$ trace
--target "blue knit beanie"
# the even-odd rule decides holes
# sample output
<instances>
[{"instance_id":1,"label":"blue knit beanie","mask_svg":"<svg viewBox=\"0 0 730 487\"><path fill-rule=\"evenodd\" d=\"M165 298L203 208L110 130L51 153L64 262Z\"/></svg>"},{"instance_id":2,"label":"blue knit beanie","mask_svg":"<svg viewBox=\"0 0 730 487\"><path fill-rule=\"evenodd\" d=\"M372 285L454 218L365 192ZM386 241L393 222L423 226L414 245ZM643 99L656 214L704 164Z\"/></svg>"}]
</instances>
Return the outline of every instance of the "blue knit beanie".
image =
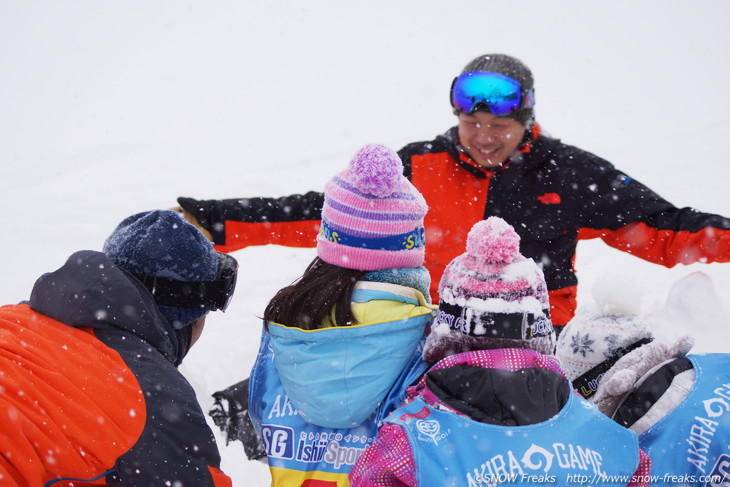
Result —
<instances>
[{"instance_id":1,"label":"blue knit beanie","mask_svg":"<svg viewBox=\"0 0 730 487\"><path fill-rule=\"evenodd\" d=\"M198 230L175 211L165 210L154 210L133 215L123 220L105 242L103 251L109 259L122 268L131 273L153 275L158 277L182 281L195 282L214 280L218 273L219 258L211 243ZM211 309L205 306L184 307L158 306L160 312L175 329L181 329L191 324Z\"/></svg>"}]
</instances>

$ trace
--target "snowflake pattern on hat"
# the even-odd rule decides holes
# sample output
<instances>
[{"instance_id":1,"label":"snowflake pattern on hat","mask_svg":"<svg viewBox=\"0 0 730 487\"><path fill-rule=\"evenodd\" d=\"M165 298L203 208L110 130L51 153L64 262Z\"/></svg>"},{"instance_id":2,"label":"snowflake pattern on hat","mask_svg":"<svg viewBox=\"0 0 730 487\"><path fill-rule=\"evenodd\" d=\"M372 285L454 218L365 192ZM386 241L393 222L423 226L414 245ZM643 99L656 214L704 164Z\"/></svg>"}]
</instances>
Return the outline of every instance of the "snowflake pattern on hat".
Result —
<instances>
[{"instance_id":1,"label":"snowflake pattern on hat","mask_svg":"<svg viewBox=\"0 0 730 487\"><path fill-rule=\"evenodd\" d=\"M573 354L580 354L585 358L587 353L594 352L592 346L595 342L588 334L582 335L582 337L580 333L576 333L571 339L570 345L572 349Z\"/></svg>"}]
</instances>

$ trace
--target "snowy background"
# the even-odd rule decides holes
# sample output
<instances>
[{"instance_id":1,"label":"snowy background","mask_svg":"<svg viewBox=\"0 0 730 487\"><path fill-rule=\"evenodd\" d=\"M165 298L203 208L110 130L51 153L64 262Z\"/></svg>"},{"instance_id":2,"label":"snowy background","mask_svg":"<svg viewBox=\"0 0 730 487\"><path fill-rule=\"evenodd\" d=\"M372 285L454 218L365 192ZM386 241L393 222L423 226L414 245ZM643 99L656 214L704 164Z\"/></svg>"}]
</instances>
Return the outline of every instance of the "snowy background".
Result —
<instances>
[{"instance_id":1,"label":"snowy background","mask_svg":"<svg viewBox=\"0 0 730 487\"><path fill-rule=\"evenodd\" d=\"M396 149L412 141L429 139L456 123L447 100L451 80L471 58L487 52L505 52L525 60L536 76L537 117L546 132L604 157L676 204L729 216L730 133L730 3L724 0L570 1L392 1L219 1L0 0L0 137L2 233L0 245L0 304L26 299L37 276L60 267L70 253L80 249L100 250L105 238L124 217L145 209L173 207L179 195L206 198L283 195L319 188L365 143L382 142ZM642 309L661 337L691 332L697 339L696 351L729 351L730 265L710 264L667 269L646 263L593 241L579 245L580 306L592 305L591 283L610 271L640 286L645 296ZM211 405L210 394L248 376L258 344L260 314L273 293L299 276L315 251L267 246L235 252L242 268L237 294L227 313L210 315L205 333L181 369L194 385L205 410ZM224 470L241 486L268 484L266 466L245 460L241 444L221 445Z\"/></svg>"}]
</instances>

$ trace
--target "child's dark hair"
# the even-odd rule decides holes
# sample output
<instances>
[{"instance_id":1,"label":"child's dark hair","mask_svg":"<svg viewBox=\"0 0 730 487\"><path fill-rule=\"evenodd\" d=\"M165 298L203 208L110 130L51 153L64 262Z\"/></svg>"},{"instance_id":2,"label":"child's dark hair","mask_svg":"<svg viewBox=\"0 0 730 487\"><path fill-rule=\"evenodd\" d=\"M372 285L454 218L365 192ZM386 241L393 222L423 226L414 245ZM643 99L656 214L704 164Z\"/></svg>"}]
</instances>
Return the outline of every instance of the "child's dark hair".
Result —
<instances>
[{"instance_id":1,"label":"child's dark hair","mask_svg":"<svg viewBox=\"0 0 730 487\"><path fill-rule=\"evenodd\" d=\"M335 326L348 326L354 319L351 308L351 297L356 283L365 275L366 271L349 269L329 264L316 257L307 268L301 278L290 285L280 290L269 302L264 313L264 321L309 330L318 329L328 315Z\"/></svg>"}]
</instances>

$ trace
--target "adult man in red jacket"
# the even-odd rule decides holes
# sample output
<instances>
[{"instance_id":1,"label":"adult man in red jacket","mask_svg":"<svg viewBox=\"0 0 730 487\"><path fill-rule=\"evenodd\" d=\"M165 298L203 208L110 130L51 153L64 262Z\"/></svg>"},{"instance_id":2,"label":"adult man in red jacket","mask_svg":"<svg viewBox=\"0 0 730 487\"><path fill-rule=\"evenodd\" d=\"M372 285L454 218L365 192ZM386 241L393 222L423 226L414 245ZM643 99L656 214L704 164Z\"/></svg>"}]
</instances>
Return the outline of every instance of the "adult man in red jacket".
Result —
<instances>
[{"instance_id":1,"label":"adult man in red jacket","mask_svg":"<svg viewBox=\"0 0 730 487\"><path fill-rule=\"evenodd\" d=\"M237 267L233 257L215 252L210 242L174 211L153 211L130 216L120 224L104 245L104 252L86 250L74 253L62 267L37 279L28 302L0 307L0 485L6 487L39 486L65 487L72 485L231 487L231 479L220 471L220 456L193 389L176 368L200 334L208 311L225 308L234 290Z\"/></svg>"},{"instance_id":2,"label":"adult man in red jacket","mask_svg":"<svg viewBox=\"0 0 730 487\"><path fill-rule=\"evenodd\" d=\"M600 237L609 245L649 261L670 267L682 263L730 261L730 219L685 208L678 208L599 157L541 134L534 116L534 84L531 72L520 60L501 54L488 54L470 61L452 84L451 101L459 124L431 141L408 144L399 151L407 175L424 196L429 206L426 224L426 264L432 275L432 298L437 299L436 289L446 264L463 251L468 230L476 221L497 215L512 225L521 236L521 252L543 265L550 297L552 320L559 331L575 313L577 284L573 263L578 240ZM206 229L219 250L228 252L251 245L274 244L307 247L314 245L323 194L312 192L280 198L254 198L219 200L177 199L189 219Z\"/></svg>"}]
</instances>

